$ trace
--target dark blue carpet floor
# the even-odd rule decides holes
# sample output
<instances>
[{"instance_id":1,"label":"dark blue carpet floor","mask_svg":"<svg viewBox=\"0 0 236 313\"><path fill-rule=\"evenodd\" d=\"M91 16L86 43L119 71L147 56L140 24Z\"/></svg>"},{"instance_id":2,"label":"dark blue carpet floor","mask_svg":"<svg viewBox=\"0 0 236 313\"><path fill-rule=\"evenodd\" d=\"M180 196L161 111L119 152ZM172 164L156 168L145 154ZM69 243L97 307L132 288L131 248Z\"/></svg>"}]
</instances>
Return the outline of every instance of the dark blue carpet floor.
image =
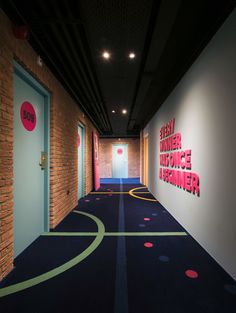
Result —
<instances>
[{"instance_id":1,"label":"dark blue carpet floor","mask_svg":"<svg viewBox=\"0 0 236 313\"><path fill-rule=\"evenodd\" d=\"M25 290L0 298L0 307L2 312L11 313L17 312L21 313L77 312L82 313L236 313L236 283L209 255L188 233L184 236L155 236L156 232L186 232L159 202L146 201L132 197L127 192L132 189L143 186L134 181L118 181L102 184L99 191L108 193L98 194L93 193L81 199L76 209L96 216L104 224L106 233L99 246L84 260L57 276ZM85 232L84 236L41 236L20 255L15 259L15 268L9 276L0 284L0 288L4 288L45 273L64 264L82 253L96 238L89 233L97 232L97 226L90 218L72 212L51 232ZM117 232L136 232L136 236L116 236ZM153 199L151 194L136 194L146 198ZM141 232L152 232L151 236L144 235L137 236ZM139 190L148 192L145 188ZM125 193L115 193L121 191Z\"/></svg>"}]
</instances>

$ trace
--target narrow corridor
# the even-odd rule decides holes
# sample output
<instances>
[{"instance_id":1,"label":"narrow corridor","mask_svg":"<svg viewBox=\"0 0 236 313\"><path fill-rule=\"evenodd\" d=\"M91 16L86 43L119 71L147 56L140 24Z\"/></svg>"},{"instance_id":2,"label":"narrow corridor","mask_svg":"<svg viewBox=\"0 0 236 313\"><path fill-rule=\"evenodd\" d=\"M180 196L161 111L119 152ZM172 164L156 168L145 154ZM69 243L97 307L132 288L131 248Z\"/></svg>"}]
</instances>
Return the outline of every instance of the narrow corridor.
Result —
<instances>
[{"instance_id":1,"label":"narrow corridor","mask_svg":"<svg viewBox=\"0 0 236 313\"><path fill-rule=\"evenodd\" d=\"M236 15L235 0L177 0L85 0L73 1L12 0L0 2L0 307L1 313L187 313L236 313L236 225L235 168L236 142L235 138L236 94Z\"/></svg>"}]
</instances>

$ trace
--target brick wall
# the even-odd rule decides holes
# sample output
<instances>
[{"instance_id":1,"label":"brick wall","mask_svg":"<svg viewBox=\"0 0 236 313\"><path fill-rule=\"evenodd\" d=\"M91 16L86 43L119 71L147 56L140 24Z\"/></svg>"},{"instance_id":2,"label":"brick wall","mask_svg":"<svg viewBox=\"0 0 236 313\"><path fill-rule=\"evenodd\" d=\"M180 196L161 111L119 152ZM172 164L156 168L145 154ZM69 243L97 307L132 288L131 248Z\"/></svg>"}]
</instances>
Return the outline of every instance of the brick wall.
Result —
<instances>
[{"instance_id":1,"label":"brick wall","mask_svg":"<svg viewBox=\"0 0 236 313\"><path fill-rule=\"evenodd\" d=\"M100 139L99 144L99 165L100 177L105 178L111 178L112 176L112 144L128 144L128 177L139 177L140 175L140 143L139 139L135 139L131 138L129 139L120 139L122 140L114 139Z\"/></svg>"},{"instance_id":2,"label":"brick wall","mask_svg":"<svg viewBox=\"0 0 236 313\"><path fill-rule=\"evenodd\" d=\"M78 188L77 171L77 130L78 120L85 125L85 192L88 193L92 188L92 131L95 130L90 121L85 117L76 104L44 64L43 68L37 65L37 55L30 46L27 41L18 40L13 37L11 23L4 13L0 9L0 280L10 272L13 266L13 237L14 239L13 218L14 207L13 198L13 181L14 177L13 172L13 59L18 60L28 72L38 80L44 87L50 91L52 95L50 105L51 115L50 120L51 128L50 139L51 143L50 150L50 156L51 160L50 167L50 227L53 228L77 205L77 192Z\"/></svg>"}]
</instances>

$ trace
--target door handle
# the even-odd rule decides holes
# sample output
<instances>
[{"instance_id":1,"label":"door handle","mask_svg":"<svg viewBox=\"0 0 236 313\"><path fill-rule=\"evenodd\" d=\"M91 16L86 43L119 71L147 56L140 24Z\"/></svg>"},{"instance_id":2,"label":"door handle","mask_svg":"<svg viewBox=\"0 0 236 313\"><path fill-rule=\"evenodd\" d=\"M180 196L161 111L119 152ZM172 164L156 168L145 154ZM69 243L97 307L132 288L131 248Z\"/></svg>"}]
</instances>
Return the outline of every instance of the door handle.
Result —
<instances>
[{"instance_id":1,"label":"door handle","mask_svg":"<svg viewBox=\"0 0 236 313\"><path fill-rule=\"evenodd\" d=\"M41 151L40 159L40 163L39 164L41 168L41 170L45 170L47 161L47 157L46 152Z\"/></svg>"}]
</instances>

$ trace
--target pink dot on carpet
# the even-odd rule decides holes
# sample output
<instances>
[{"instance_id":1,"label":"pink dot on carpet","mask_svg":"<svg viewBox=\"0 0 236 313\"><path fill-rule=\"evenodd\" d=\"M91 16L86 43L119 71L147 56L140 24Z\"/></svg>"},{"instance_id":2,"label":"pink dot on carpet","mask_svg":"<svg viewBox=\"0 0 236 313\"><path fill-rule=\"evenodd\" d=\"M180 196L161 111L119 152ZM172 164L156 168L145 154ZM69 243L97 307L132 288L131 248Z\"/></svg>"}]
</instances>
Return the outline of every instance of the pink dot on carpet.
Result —
<instances>
[{"instance_id":1,"label":"pink dot on carpet","mask_svg":"<svg viewBox=\"0 0 236 313\"><path fill-rule=\"evenodd\" d=\"M192 279L195 279L199 277L197 276L199 276L197 272L193 270L186 270L185 273L186 276Z\"/></svg>"},{"instance_id":2,"label":"pink dot on carpet","mask_svg":"<svg viewBox=\"0 0 236 313\"><path fill-rule=\"evenodd\" d=\"M144 218L144 221L150 221L152 219L148 218Z\"/></svg>"},{"instance_id":3,"label":"pink dot on carpet","mask_svg":"<svg viewBox=\"0 0 236 313\"><path fill-rule=\"evenodd\" d=\"M144 245L146 248L152 248L153 246L154 245L150 242L145 242Z\"/></svg>"}]
</instances>

